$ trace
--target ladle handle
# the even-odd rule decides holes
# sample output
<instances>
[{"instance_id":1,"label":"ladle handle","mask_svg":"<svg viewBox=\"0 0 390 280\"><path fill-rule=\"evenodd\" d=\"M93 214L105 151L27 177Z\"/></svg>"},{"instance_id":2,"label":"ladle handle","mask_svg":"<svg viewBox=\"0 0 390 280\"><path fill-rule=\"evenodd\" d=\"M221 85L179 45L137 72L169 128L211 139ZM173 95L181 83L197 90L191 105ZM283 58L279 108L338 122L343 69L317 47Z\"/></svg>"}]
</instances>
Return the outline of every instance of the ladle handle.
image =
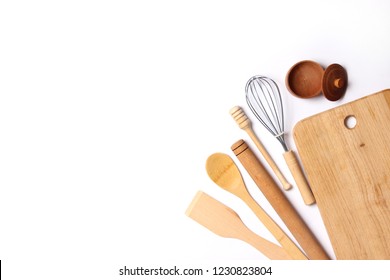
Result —
<instances>
[{"instance_id":1,"label":"ladle handle","mask_svg":"<svg viewBox=\"0 0 390 280\"><path fill-rule=\"evenodd\" d=\"M291 174L292 174L300 192L304 202L306 205L310 205L315 203L315 199L313 194L304 175L303 171L295 155L295 153L291 150L286 152L283 155L286 162L290 170Z\"/></svg>"},{"instance_id":2,"label":"ladle handle","mask_svg":"<svg viewBox=\"0 0 390 280\"><path fill-rule=\"evenodd\" d=\"M232 145L232 150L254 181L288 228L307 255L309 259L329 259L326 253L308 227L289 201L278 187L270 175L249 147L242 139Z\"/></svg>"}]
</instances>

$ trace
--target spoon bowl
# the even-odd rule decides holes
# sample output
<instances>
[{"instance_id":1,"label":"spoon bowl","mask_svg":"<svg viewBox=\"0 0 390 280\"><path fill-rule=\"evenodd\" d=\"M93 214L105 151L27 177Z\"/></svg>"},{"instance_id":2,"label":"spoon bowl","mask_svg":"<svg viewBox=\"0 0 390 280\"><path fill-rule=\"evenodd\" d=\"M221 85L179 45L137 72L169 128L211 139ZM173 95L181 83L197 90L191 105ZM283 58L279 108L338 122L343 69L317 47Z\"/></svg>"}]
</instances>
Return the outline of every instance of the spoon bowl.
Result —
<instances>
[{"instance_id":1,"label":"spoon bowl","mask_svg":"<svg viewBox=\"0 0 390 280\"><path fill-rule=\"evenodd\" d=\"M246 192L246 187L240 172L237 166L231 158L231 157L226 154L220 153L216 153L208 157L206 164L206 170L208 174L212 181L222 188L240 197Z\"/></svg>"}]
</instances>

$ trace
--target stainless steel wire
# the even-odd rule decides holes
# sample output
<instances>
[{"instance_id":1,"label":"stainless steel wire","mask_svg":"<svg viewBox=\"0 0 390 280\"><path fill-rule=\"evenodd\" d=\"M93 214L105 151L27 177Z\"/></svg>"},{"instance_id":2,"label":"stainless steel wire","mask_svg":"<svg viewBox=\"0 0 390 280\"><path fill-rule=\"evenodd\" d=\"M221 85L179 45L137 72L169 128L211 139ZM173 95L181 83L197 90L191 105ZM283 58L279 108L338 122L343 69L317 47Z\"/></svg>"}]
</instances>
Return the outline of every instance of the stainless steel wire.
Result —
<instances>
[{"instance_id":1,"label":"stainless steel wire","mask_svg":"<svg viewBox=\"0 0 390 280\"><path fill-rule=\"evenodd\" d=\"M255 116L261 123L281 144L284 150L288 151L284 136L284 117L282 100L279 88L273 79L263 76L253 76L248 81L245 88L247 104Z\"/></svg>"}]
</instances>

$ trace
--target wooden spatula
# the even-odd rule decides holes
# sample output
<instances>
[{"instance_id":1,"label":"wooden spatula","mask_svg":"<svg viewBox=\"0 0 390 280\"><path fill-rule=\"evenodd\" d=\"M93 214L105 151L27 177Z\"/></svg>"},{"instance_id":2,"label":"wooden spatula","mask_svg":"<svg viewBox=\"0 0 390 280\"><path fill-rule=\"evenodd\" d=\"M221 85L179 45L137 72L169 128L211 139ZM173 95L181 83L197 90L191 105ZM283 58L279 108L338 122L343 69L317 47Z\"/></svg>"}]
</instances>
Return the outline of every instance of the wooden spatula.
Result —
<instances>
[{"instance_id":1,"label":"wooden spatula","mask_svg":"<svg viewBox=\"0 0 390 280\"><path fill-rule=\"evenodd\" d=\"M230 208L203 192L199 191L196 195L186 211L186 215L218 235L227 238L232 238L239 239L251 245L261 252L265 256L273 260L288 260L292 259L283 248L259 236L246 227L236 212L235 212Z\"/></svg>"},{"instance_id":2,"label":"wooden spatula","mask_svg":"<svg viewBox=\"0 0 390 280\"><path fill-rule=\"evenodd\" d=\"M277 240L293 259L308 259L297 246L278 225L263 209L252 197L248 192L239 170L232 159L228 155L221 153L215 153L208 158L206 164L206 169L209 176L217 185L240 198L248 205L264 225L273 235Z\"/></svg>"}]
</instances>

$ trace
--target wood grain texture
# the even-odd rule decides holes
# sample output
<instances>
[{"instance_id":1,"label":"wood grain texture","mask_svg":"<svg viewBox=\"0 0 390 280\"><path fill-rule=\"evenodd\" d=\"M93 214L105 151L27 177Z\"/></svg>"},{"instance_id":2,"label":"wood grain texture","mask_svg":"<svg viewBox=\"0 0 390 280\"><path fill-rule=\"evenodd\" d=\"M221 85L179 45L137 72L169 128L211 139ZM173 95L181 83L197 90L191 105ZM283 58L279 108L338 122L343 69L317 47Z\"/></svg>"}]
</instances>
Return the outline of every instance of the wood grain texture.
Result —
<instances>
[{"instance_id":1,"label":"wood grain texture","mask_svg":"<svg viewBox=\"0 0 390 280\"><path fill-rule=\"evenodd\" d=\"M303 120L296 124L294 131L294 139L322 217L330 238L337 259L390 259L390 141L390 90L385 90L365 97ZM345 119L349 116L354 116L357 122L354 128L346 128Z\"/></svg>"},{"instance_id":2,"label":"wood grain texture","mask_svg":"<svg viewBox=\"0 0 390 280\"><path fill-rule=\"evenodd\" d=\"M314 235L284 194L278 187L267 171L249 147L243 140L239 140L232 146L232 150L249 174L264 195L282 220L310 259L323 260L330 259Z\"/></svg>"},{"instance_id":3,"label":"wood grain texture","mask_svg":"<svg viewBox=\"0 0 390 280\"><path fill-rule=\"evenodd\" d=\"M290 260L292 259L283 248L257 235L246 226L235 211L200 190L193 199L186 212L186 215L192 219L218 235L227 238L233 238L241 240L251 245L258 250L265 256L273 260Z\"/></svg>"}]
</instances>

